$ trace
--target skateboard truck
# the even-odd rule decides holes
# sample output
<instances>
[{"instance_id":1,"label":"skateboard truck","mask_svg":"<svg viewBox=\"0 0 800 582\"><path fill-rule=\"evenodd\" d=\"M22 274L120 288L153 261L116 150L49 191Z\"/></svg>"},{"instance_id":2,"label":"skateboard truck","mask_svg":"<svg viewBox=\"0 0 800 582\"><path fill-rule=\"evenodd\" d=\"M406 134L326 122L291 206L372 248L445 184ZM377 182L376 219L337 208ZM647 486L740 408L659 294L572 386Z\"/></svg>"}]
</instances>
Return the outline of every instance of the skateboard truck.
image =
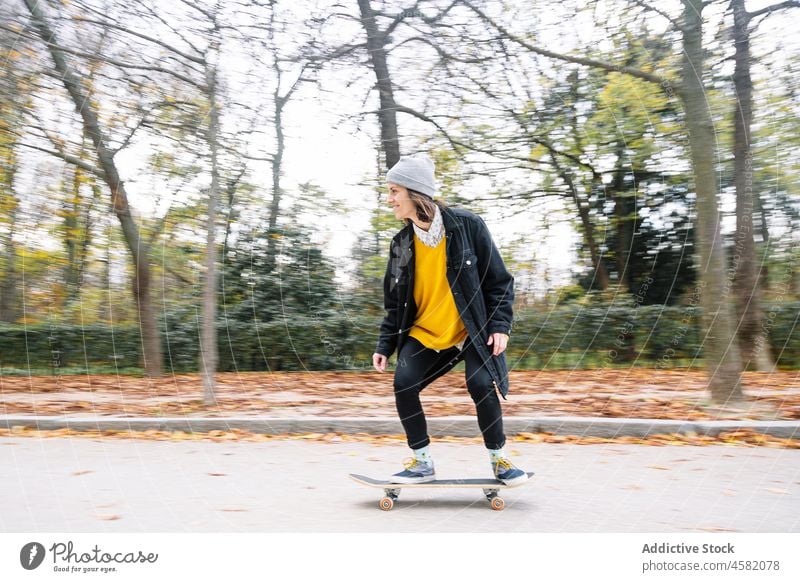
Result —
<instances>
[{"instance_id":1,"label":"skateboard truck","mask_svg":"<svg viewBox=\"0 0 800 582\"><path fill-rule=\"evenodd\" d=\"M506 503L499 495L500 490L515 487L515 485L506 485L494 479L455 479L437 480L423 483L401 484L372 478L351 473L350 478L363 485L382 488L384 497L380 499L379 506L382 511L389 511L394 507L394 503L398 498L402 488L436 487L443 488L455 487L460 488L481 488L483 493L491 508L498 511L504 509ZM534 473L527 472L529 479L520 484L521 485L527 482Z\"/></svg>"},{"instance_id":2,"label":"skateboard truck","mask_svg":"<svg viewBox=\"0 0 800 582\"><path fill-rule=\"evenodd\" d=\"M394 506L394 502L399 496L400 488L384 488L384 497L380 500L379 505L380 509L387 511L391 510ZM489 502L492 510L502 510L505 506L505 502L502 498L498 496L499 489L491 488L482 489L484 495Z\"/></svg>"},{"instance_id":3,"label":"skateboard truck","mask_svg":"<svg viewBox=\"0 0 800 582\"><path fill-rule=\"evenodd\" d=\"M394 505L394 501L398 498L400 492L400 488L388 488L384 489L384 493L385 497L382 498L379 503L379 506L382 510L387 511L392 509Z\"/></svg>"}]
</instances>

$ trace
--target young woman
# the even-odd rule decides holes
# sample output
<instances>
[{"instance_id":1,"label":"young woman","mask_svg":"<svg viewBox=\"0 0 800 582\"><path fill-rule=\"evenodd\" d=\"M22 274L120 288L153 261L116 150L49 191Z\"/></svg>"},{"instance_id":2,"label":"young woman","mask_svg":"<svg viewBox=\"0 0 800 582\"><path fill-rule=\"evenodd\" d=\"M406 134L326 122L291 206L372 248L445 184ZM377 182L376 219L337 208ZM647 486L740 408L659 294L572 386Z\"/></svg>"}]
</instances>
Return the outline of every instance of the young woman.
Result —
<instances>
[{"instance_id":1,"label":"young woman","mask_svg":"<svg viewBox=\"0 0 800 582\"><path fill-rule=\"evenodd\" d=\"M396 349L398 353L394 381L396 407L414 456L405 463L405 469L389 478L394 483L428 482L436 478L429 448L430 441L419 394L429 384L449 371L461 360L465 361L467 389L476 406L477 418L495 477L507 484L516 484L527 479L527 474L513 465L504 452L505 439L498 391L504 399L509 389L505 353L513 318L514 279L507 270L482 218L467 210L452 208L433 198L436 194L433 160L424 155L402 157L387 173L389 193L388 201L396 217L407 225L393 237L384 283L384 303L387 313L380 327L380 336L372 363L379 372L385 371L388 359Z\"/></svg>"}]
</instances>

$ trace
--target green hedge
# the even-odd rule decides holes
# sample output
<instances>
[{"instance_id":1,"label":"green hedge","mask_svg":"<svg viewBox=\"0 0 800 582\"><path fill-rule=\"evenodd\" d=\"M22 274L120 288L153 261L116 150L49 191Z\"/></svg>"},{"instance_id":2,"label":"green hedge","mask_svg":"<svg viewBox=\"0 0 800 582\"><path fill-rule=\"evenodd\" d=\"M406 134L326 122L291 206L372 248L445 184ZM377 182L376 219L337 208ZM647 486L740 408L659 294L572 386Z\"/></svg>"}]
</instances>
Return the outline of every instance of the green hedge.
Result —
<instances>
[{"instance_id":1,"label":"green hedge","mask_svg":"<svg viewBox=\"0 0 800 582\"><path fill-rule=\"evenodd\" d=\"M137 328L126 326L111 326L100 324L83 326L59 324L16 325L0 324L0 365L4 368L12 367L21 369L41 370L99 365L117 366L121 368L134 368L139 366L140 345L140 336Z\"/></svg>"},{"instance_id":2,"label":"green hedge","mask_svg":"<svg viewBox=\"0 0 800 582\"><path fill-rule=\"evenodd\" d=\"M271 323L243 323L235 320L221 321L217 324L220 371L358 369L371 365L371 354L376 342L377 327L374 318L355 318L338 313L328 312ZM0 324L0 365L5 373L31 373L129 370L140 366L141 336L138 326L76 325L16 325ZM164 369L176 373L198 371L200 324L192 319L169 318L162 334Z\"/></svg>"},{"instance_id":3,"label":"green hedge","mask_svg":"<svg viewBox=\"0 0 800 582\"><path fill-rule=\"evenodd\" d=\"M508 353L510 365L517 369L533 368L629 366L633 365L669 367L702 364L699 323L700 310L695 308L652 306L628 308L570 304L547 310L517 310ZM357 316L345 312L331 311L264 324L219 321L218 325L219 371L371 369L371 359L381 318L377 316ZM141 340L138 327L97 325L86 326L60 325L0 325L0 365L5 373L23 372L27 373L134 370L140 366ZM773 355L781 368L800 369L800 333L797 327L800 302L765 305L765 326ZM199 354L199 322L184 316L169 316L162 332L165 370L177 373L197 371Z\"/></svg>"}]
</instances>

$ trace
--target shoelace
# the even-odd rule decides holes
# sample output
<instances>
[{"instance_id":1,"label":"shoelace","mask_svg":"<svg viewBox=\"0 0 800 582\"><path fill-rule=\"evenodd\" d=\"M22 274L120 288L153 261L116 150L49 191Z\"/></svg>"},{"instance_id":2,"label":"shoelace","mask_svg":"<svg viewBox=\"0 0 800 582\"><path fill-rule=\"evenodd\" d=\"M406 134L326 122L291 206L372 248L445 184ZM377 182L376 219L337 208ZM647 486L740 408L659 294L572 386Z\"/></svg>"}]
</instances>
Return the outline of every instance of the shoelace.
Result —
<instances>
[{"instance_id":1,"label":"shoelace","mask_svg":"<svg viewBox=\"0 0 800 582\"><path fill-rule=\"evenodd\" d=\"M421 465L421 463L414 457L410 457L412 458L406 458L403 462L404 468L408 470L409 470L416 466L417 465Z\"/></svg>"},{"instance_id":2,"label":"shoelace","mask_svg":"<svg viewBox=\"0 0 800 582\"><path fill-rule=\"evenodd\" d=\"M513 464L509 461L503 458L501 458L497 461L496 468L497 469L503 468L506 469L511 469L513 468Z\"/></svg>"}]
</instances>

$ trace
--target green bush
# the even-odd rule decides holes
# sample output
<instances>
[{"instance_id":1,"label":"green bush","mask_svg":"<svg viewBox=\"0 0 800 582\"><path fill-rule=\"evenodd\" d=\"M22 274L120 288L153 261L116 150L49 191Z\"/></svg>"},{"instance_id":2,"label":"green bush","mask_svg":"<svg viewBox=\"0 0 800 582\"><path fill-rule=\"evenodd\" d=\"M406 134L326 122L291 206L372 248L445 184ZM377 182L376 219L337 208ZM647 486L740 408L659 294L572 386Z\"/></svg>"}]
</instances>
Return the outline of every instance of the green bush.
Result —
<instances>
[{"instance_id":1,"label":"green bush","mask_svg":"<svg viewBox=\"0 0 800 582\"><path fill-rule=\"evenodd\" d=\"M550 310L539 308L517 310L507 354L510 366L516 369L572 367L580 368L646 366L670 367L702 364L700 308L655 306L623 307L620 301L606 305L593 301L556 306ZM277 319L268 323L223 319L217 324L220 371L294 370L348 370L371 369L371 358L377 339L381 315L354 315L348 311L327 308L301 315ZM51 325L0 325L0 366L3 374L24 373L69 373L105 370L109 372L140 369L141 339L138 326L78 325L55 324ZM175 373L198 372L200 325L193 310L170 314L162 321L162 341L165 371ZM765 328L772 353L781 369L800 369L800 333L797 326L800 302L765 304Z\"/></svg>"}]
</instances>

